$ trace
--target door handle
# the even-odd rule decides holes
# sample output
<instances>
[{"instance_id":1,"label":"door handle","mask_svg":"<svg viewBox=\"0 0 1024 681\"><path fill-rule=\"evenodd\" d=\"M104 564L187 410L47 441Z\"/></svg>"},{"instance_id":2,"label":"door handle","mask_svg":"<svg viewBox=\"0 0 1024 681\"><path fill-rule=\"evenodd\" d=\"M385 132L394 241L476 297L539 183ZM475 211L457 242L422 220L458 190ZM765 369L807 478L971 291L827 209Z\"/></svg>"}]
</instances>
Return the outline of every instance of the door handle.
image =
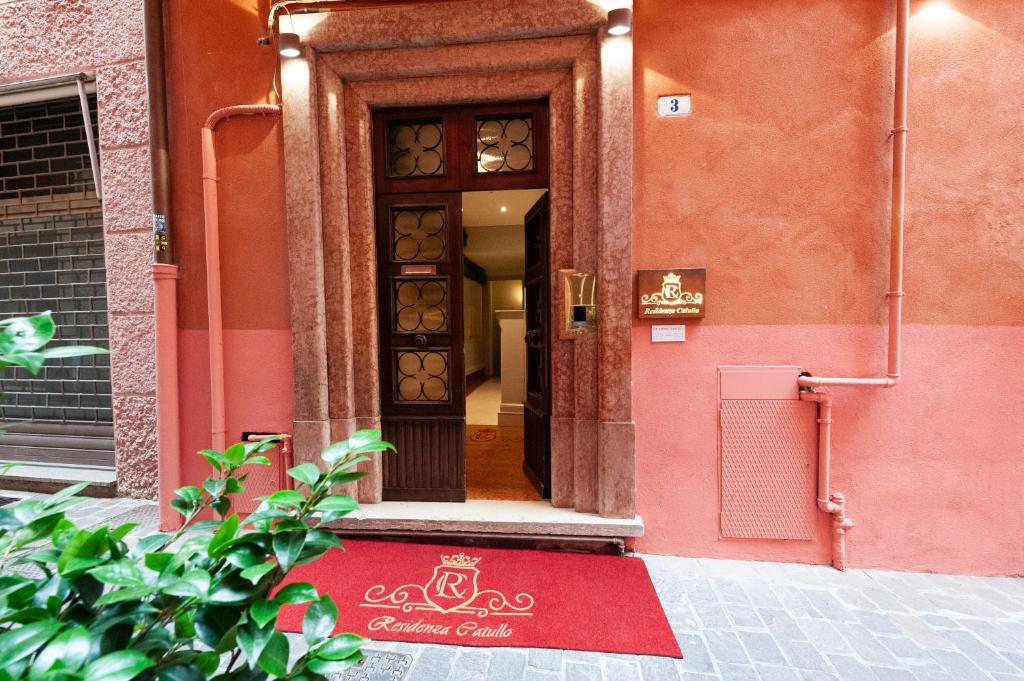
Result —
<instances>
[{"instance_id":1,"label":"door handle","mask_svg":"<svg viewBox=\"0 0 1024 681\"><path fill-rule=\"evenodd\" d=\"M417 334L413 340L415 346L421 348L426 346L428 341L427 337L422 334Z\"/></svg>"}]
</instances>

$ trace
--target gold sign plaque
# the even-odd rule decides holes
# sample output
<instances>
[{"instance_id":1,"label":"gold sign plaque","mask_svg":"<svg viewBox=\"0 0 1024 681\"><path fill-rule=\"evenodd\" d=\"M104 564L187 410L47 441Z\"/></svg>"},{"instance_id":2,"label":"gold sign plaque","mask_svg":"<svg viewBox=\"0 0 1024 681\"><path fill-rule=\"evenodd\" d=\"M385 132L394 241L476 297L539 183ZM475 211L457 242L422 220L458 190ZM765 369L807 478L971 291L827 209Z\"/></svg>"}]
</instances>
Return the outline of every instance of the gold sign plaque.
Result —
<instances>
[{"instance_id":1,"label":"gold sign plaque","mask_svg":"<svg viewBox=\"0 0 1024 681\"><path fill-rule=\"evenodd\" d=\"M638 291L638 316L642 319L663 319L700 318L705 316L706 272L705 268L681 268L669 270L639 270Z\"/></svg>"}]
</instances>

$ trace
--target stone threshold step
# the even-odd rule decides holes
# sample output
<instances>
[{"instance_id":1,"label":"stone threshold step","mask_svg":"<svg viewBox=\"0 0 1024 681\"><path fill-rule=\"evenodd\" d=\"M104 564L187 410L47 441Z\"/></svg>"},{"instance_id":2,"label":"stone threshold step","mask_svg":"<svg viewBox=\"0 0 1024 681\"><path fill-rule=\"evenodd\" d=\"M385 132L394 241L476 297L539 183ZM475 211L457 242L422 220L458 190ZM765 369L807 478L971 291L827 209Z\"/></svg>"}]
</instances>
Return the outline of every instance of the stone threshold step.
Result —
<instances>
[{"instance_id":1,"label":"stone threshold step","mask_svg":"<svg viewBox=\"0 0 1024 681\"><path fill-rule=\"evenodd\" d=\"M351 531L385 531L540 535L554 535L562 537L596 537L621 538L642 536L644 531L642 519L638 516L628 519L604 518L595 514L578 513L570 509L556 508L543 501L510 501L470 500L462 503L420 502L384 502L377 504L362 504L359 512L328 525L332 530Z\"/></svg>"},{"instance_id":2,"label":"stone threshold step","mask_svg":"<svg viewBox=\"0 0 1024 681\"><path fill-rule=\"evenodd\" d=\"M0 478L0 489L25 492L52 493L78 482L86 482L91 483L79 494L83 496L109 498L116 497L117 487L115 470L109 467L74 465L46 465L34 463L21 463L16 467L10 470ZM0 465L14 462L7 459L0 459Z\"/></svg>"}]
</instances>

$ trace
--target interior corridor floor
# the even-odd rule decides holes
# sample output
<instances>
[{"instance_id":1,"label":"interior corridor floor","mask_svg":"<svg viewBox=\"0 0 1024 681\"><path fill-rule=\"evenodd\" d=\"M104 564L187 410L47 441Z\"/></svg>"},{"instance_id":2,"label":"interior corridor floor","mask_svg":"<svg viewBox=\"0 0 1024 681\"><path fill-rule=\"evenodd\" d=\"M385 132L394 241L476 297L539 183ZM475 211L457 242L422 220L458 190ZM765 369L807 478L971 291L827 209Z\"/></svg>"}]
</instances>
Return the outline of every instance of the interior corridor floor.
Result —
<instances>
[{"instance_id":1,"label":"interior corridor floor","mask_svg":"<svg viewBox=\"0 0 1024 681\"><path fill-rule=\"evenodd\" d=\"M540 496L522 471L523 457L523 427L497 426L501 400L501 378L491 378L468 394L466 400L467 425L466 430L466 461L467 497L471 499L510 500L540 500Z\"/></svg>"},{"instance_id":2,"label":"interior corridor floor","mask_svg":"<svg viewBox=\"0 0 1024 681\"><path fill-rule=\"evenodd\" d=\"M501 400L501 382L500 377L492 377L470 390L466 398L466 412L467 424L497 426Z\"/></svg>"}]
</instances>

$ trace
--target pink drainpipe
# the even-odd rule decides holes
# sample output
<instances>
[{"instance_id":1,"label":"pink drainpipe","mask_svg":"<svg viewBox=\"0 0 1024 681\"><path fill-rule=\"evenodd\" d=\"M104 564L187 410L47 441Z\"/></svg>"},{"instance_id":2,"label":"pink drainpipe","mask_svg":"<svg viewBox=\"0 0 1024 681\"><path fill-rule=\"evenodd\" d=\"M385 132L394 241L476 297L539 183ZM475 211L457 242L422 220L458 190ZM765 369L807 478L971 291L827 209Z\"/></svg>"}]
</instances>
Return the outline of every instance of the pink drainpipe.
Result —
<instances>
[{"instance_id":1,"label":"pink drainpipe","mask_svg":"<svg viewBox=\"0 0 1024 681\"><path fill-rule=\"evenodd\" d=\"M153 263L152 269L155 291L157 406L158 476L159 498L165 502L173 497L173 492L181 486L181 463L180 458L177 344L176 288L178 276L178 267L171 264ZM177 528L180 524L180 516L166 503L161 503L159 509L160 529L165 531Z\"/></svg>"},{"instance_id":2,"label":"pink drainpipe","mask_svg":"<svg viewBox=\"0 0 1024 681\"><path fill-rule=\"evenodd\" d=\"M833 516L833 566L842 572L846 567L846 556L845 537L846 531L854 526L853 521L845 516L845 498L840 492L832 492L830 479L831 457L832 400L830 394L823 390L801 392L801 400L817 402L819 406L819 441L818 464L817 503L820 510Z\"/></svg>"},{"instance_id":3,"label":"pink drainpipe","mask_svg":"<svg viewBox=\"0 0 1024 681\"><path fill-rule=\"evenodd\" d=\"M211 397L211 441L213 449L222 450L226 447L226 426L223 349L223 326L219 245L218 196L218 181L214 132L219 123L229 118L244 115L281 115L280 105L258 104L231 106L216 110L209 116L202 129L202 152L207 286L209 334L209 354Z\"/></svg>"},{"instance_id":4,"label":"pink drainpipe","mask_svg":"<svg viewBox=\"0 0 1024 681\"><path fill-rule=\"evenodd\" d=\"M806 390L801 392L801 399L819 403L819 476L817 502L820 509L833 515L833 566L844 571L846 564L845 534L855 523L844 515L845 496L830 489L832 397L826 392L812 389L827 386L861 386L889 388L897 385L901 377L901 348L904 256L905 205L909 60L909 44L908 33L910 13L910 0L897 0L894 117L892 132L893 142L890 247L890 270L888 292L888 351L886 375L881 377L830 377L800 376L797 383Z\"/></svg>"}]
</instances>

